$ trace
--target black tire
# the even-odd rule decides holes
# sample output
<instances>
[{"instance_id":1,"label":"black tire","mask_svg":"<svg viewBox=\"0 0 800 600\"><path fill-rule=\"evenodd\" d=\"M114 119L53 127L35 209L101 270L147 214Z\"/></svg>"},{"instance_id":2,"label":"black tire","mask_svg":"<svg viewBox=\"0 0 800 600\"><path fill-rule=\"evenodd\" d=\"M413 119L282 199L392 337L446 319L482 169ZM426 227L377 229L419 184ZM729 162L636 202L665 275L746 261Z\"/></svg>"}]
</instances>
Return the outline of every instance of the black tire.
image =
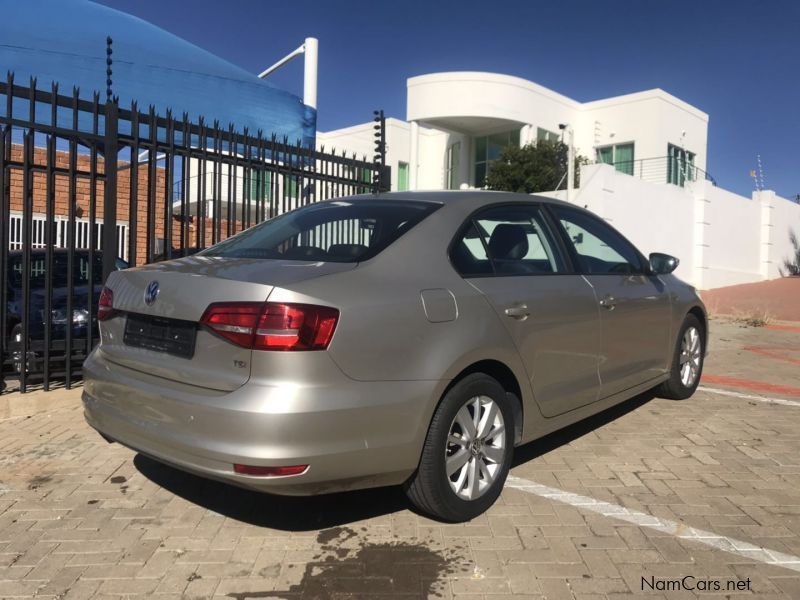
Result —
<instances>
[{"instance_id":1,"label":"black tire","mask_svg":"<svg viewBox=\"0 0 800 600\"><path fill-rule=\"evenodd\" d=\"M679 331L673 353L670 377L656 388L656 394L661 397L671 399L680 400L688 398L693 395L701 379L706 347L706 333L705 328L698 318L692 314L688 314L685 319ZM700 343L699 369L693 382L688 386L683 383L681 376L681 365L680 361L683 337L692 326L699 333Z\"/></svg>"},{"instance_id":2,"label":"black tire","mask_svg":"<svg viewBox=\"0 0 800 600\"><path fill-rule=\"evenodd\" d=\"M494 378L482 373L474 373L457 382L444 396L434 414L427 434L418 469L405 486L406 494L415 507L424 513L440 520L451 522L461 522L469 520L484 512L494 503L501 492L507 476L513 455L515 425L513 407L503 387ZM451 425L460 409L477 396L486 396L495 402L503 419L504 432L498 435L503 436L503 460L497 463L497 470L491 484L475 499L467 500L458 496L451 486L446 470L446 454Z\"/></svg>"}]
</instances>

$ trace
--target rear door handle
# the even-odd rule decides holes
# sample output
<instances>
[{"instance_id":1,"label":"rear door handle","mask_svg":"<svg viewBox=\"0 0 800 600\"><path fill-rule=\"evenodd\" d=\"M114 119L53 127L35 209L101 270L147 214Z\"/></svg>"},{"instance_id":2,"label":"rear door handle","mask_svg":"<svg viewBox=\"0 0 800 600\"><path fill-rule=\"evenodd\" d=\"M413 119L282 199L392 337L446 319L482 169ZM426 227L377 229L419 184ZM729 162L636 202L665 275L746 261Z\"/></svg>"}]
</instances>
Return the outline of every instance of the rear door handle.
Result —
<instances>
[{"instance_id":1,"label":"rear door handle","mask_svg":"<svg viewBox=\"0 0 800 600\"><path fill-rule=\"evenodd\" d=\"M609 295L600 300L599 305L609 310L614 310L616 303L616 299L612 296Z\"/></svg>"},{"instance_id":2,"label":"rear door handle","mask_svg":"<svg viewBox=\"0 0 800 600\"><path fill-rule=\"evenodd\" d=\"M521 304L506 308L504 311L505 315L519 320L523 320L527 318L530 314L528 307L524 304Z\"/></svg>"}]
</instances>

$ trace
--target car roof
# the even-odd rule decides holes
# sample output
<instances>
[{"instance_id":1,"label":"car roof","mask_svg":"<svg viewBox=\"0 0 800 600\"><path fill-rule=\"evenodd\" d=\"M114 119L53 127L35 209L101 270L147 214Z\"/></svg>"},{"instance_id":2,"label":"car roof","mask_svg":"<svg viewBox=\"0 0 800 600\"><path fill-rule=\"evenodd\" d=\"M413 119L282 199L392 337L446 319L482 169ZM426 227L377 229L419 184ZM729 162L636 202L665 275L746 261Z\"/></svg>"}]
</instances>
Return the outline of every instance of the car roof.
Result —
<instances>
[{"instance_id":1,"label":"car roof","mask_svg":"<svg viewBox=\"0 0 800 600\"><path fill-rule=\"evenodd\" d=\"M328 200L338 200L357 201L375 199L400 200L446 204L481 201L487 203L510 202L537 202L581 208L575 205L555 198L539 195L490 190L471 190L444 190L389 192L374 194L361 194Z\"/></svg>"}]
</instances>

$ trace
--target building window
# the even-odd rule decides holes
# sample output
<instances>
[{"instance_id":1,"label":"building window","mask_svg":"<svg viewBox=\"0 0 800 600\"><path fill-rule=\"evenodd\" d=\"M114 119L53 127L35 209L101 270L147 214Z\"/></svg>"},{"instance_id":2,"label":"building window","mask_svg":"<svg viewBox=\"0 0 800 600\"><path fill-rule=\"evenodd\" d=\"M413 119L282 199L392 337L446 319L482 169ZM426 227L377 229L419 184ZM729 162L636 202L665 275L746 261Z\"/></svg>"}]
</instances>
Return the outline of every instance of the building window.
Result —
<instances>
[{"instance_id":1,"label":"building window","mask_svg":"<svg viewBox=\"0 0 800 600\"><path fill-rule=\"evenodd\" d=\"M561 137L559 134L542 128L537 126L537 141L546 141L554 143L560 141Z\"/></svg>"},{"instance_id":2,"label":"building window","mask_svg":"<svg viewBox=\"0 0 800 600\"><path fill-rule=\"evenodd\" d=\"M597 162L605 164L610 164L614 165L616 170L629 175L633 175L634 159L634 143L625 143L597 148Z\"/></svg>"},{"instance_id":3,"label":"building window","mask_svg":"<svg viewBox=\"0 0 800 600\"><path fill-rule=\"evenodd\" d=\"M448 147L446 160L447 162L446 174L447 178L447 189L458 189L460 185L460 164L461 142L456 142Z\"/></svg>"},{"instance_id":4,"label":"building window","mask_svg":"<svg viewBox=\"0 0 800 600\"><path fill-rule=\"evenodd\" d=\"M272 195L271 183L272 181L272 173L268 171L262 171L252 170L250 178L250 199L256 201L271 201Z\"/></svg>"},{"instance_id":5,"label":"building window","mask_svg":"<svg viewBox=\"0 0 800 600\"><path fill-rule=\"evenodd\" d=\"M478 188L484 187L489 166L492 161L497 160L504 149L508 147L519 147L520 135L520 129L516 129L511 131L473 138L474 151L474 186Z\"/></svg>"},{"instance_id":6,"label":"building window","mask_svg":"<svg viewBox=\"0 0 800 600\"><path fill-rule=\"evenodd\" d=\"M683 187L686 181L695 181L695 167L694 169L695 154L672 144L668 144L667 179L667 183L677 185Z\"/></svg>"},{"instance_id":7,"label":"building window","mask_svg":"<svg viewBox=\"0 0 800 600\"><path fill-rule=\"evenodd\" d=\"M408 190L408 179L409 167L408 163L402 162L398 162L397 189L397 191L404 191Z\"/></svg>"}]
</instances>

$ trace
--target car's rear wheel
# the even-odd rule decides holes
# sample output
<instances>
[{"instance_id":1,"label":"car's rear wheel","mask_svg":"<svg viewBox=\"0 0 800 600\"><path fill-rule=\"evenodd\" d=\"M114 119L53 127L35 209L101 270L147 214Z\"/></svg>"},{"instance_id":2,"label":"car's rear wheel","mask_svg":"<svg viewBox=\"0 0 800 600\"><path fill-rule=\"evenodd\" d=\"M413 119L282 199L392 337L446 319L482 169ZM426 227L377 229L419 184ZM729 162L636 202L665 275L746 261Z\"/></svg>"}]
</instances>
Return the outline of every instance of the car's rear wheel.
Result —
<instances>
[{"instance_id":1,"label":"car's rear wheel","mask_svg":"<svg viewBox=\"0 0 800 600\"><path fill-rule=\"evenodd\" d=\"M487 510L495 501L501 492L511 463L515 428L513 411L505 390L496 380L482 373L474 373L459 381L446 393L435 412L429 428L418 469L406 485L406 492L412 503L422 512L443 520L457 522L469 520Z\"/></svg>"},{"instance_id":2,"label":"car's rear wheel","mask_svg":"<svg viewBox=\"0 0 800 600\"><path fill-rule=\"evenodd\" d=\"M669 379L661 384L657 389L657 394L662 397L673 399L685 399L693 395L699 383L701 377L705 353L705 329L699 319L694 314L688 314L680 330L674 351L671 370Z\"/></svg>"}]
</instances>

